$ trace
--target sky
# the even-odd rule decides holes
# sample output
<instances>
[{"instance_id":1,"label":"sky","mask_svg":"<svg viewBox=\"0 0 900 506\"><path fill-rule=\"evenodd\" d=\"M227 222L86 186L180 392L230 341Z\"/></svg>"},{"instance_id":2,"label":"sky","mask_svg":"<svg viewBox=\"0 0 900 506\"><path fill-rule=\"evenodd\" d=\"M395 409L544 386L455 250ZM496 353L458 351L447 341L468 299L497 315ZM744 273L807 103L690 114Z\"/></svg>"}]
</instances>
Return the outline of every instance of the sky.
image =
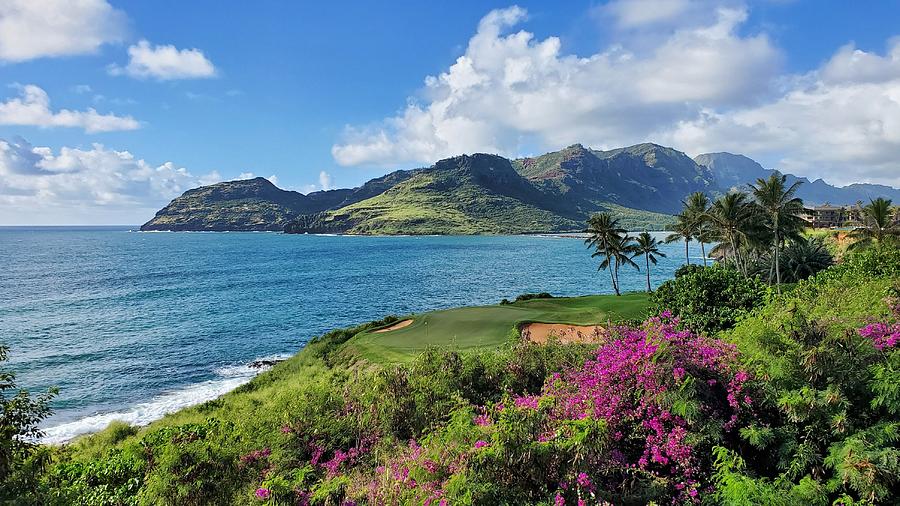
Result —
<instances>
[{"instance_id":1,"label":"sky","mask_svg":"<svg viewBox=\"0 0 900 506\"><path fill-rule=\"evenodd\" d=\"M458 1L333 2L220 1L0 0L0 225L140 224L186 189L225 180L264 176L283 188L305 192L357 185L394 169L427 166L440 159L464 153L489 152L512 157L534 155L580 143L600 150L653 141L694 155L721 150L748 155L768 167L840 185L865 181L900 186L900 26L900 1L858 2L819 0L634 0L530 2Z\"/></svg>"}]
</instances>

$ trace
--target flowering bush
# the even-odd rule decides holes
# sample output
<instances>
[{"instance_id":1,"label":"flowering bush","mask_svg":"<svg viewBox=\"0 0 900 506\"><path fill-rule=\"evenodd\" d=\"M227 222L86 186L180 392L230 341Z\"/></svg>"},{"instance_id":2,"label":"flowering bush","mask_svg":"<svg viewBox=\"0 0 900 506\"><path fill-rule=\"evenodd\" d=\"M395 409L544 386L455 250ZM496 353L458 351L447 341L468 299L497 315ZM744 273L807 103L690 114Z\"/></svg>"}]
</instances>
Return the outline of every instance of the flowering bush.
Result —
<instances>
[{"instance_id":1,"label":"flowering bush","mask_svg":"<svg viewBox=\"0 0 900 506\"><path fill-rule=\"evenodd\" d=\"M734 347L722 341L703 337L678 328L678 320L667 314L650 319L638 328L623 327L584 364L551 375L538 394L514 395L498 403L459 413L448 427L422 446L413 441L401 454L380 467L367 493L369 502L415 501L426 503L465 496L485 503L521 503L542 500L558 503L628 498L647 501L676 497L688 502L698 501L711 465L709 457L712 445L735 433L739 422L752 406L748 383L750 375L739 368Z\"/></svg>"}]
</instances>

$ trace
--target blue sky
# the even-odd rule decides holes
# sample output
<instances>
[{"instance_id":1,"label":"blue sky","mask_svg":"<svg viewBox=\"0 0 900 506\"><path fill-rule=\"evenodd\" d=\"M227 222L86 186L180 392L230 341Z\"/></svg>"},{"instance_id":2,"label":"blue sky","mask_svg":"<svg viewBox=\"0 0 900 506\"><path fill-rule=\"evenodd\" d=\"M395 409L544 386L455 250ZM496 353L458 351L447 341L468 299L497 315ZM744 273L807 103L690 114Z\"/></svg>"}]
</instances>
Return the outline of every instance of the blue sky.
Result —
<instances>
[{"instance_id":1,"label":"blue sky","mask_svg":"<svg viewBox=\"0 0 900 506\"><path fill-rule=\"evenodd\" d=\"M760 2L663 0L595 2L391 2L235 2L0 0L0 224L141 223L170 199L192 186L254 174L272 178L282 187L303 191L356 185L395 168L428 165L443 156L488 150L510 156L534 154L579 142L602 149L651 140L695 154L724 150L744 153L769 166L839 184L861 181L900 184L900 58L899 3L785 0Z\"/></svg>"}]
</instances>

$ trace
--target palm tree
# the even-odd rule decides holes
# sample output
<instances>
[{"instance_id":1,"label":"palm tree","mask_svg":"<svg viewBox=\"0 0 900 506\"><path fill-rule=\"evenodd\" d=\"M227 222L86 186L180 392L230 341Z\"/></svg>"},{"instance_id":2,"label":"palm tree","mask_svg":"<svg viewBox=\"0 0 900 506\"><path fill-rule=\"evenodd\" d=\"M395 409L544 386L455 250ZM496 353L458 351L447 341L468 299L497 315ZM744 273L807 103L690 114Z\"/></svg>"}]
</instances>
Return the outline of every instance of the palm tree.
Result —
<instances>
[{"instance_id":1,"label":"palm tree","mask_svg":"<svg viewBox=\"0 0 900 506\"><path fill-rule=\"evenodd\" d=\"M759 178L755 184L750 185L757 204L767 218L767 228L773 236L774 268L778 293L780 293L781 275L779 252L780 246L788 234L797 237L803 226L800 216L803 210L802 200L794 196L801 183L797 181L786 188L787 177L775 171L767 179Z\"/></svg>"},{"instance_id":2,"label":"palm tree","mask_svg":"<svg viewBox=\"0 0 900 506\"><path fill-rule=\"evenodd\" d=\"M607 212L593 214L588 221L588 226L586 231L590 237L584 241L586 245L595 249L591 257L596 257L600 256L604 258L597 270L609 269L611 281L616 296L620 294L615 273L613 269L613 258L615 251L615 247L620 241L626 230L620 227L617 219Z\"/></svg>"},{"instance_id":3,"label":"palm tree","mask_svg":"<svg viewBox=\"0 0 900 506\"><path fill-rule=\"evenodd\" d=\"M820 238L809 239L800 237L791 241L782 249L780 265L782 283L795 283L801 280L806 279L820 271L825 269L833 264L833 257ZM756 263L751 266L751 274L758 275L764 279L767 275L770 283L775 275L772 271L773 259L773 251L770 250L758 259Z\"/></svg>"},{"instance_id":4,"label":"palm tree","mask_svg":"<svg viewBox=\"0 0 900 506\"><path fill-rule=\"evenodd\" d=\"M820 238L808 239L802 237L792 241L784 251L785 271L791 283L806 279L820 271L830 267L834 262L833 257Z\"/></svg>"},{"instance_id":5,"label":"palm tree","mask_svg":"<svg viewBox=\"0 0 900 506\"><path fill-rule=\"evenodd\" d=\"M749 195L744 192L731 192L721 197L714 202L707 214L709 221L718 237L725 243L720 245L718 249L724 252L726 260L728 253L732 254L735 267L742 273L747 274L747 267L741 256L741 246L748 242L752 218L756 214L749 200Z\"/></svg>"},{"instance_id":6,"label":"palm tree","mask_svg":"<svg viewBox=\"0 0 900 506\"><path fill-rule=\"evenodd\" d=\"M682 212L675 216L676 221L671 228L673 233L666 237L664 241L666 244L684 240L686 262L690 266L689 251L689 243L694 236L695 232L694 222L694 218L686 212Z\"/></svg>"},{"instance_id":7,"label":"palm tree","mask_svg":"<svg viewBox=\"0 0 900 506\"><path fill-rule=\"evenodd\" d=\"M693 192L688 198L686 202L683 202L684 208L683 213L691 218L694 229L694 236L699 242L703 259L704 266L707 266L707 257L705 251L705 244L709 238L708 221L707 215L709 208L709 200L703 192Z\"/></svg>"},{"instance_id":8,"label":"palm tree","mask_svg":"<svg viewBox=\"0 0 900 506\"><path fill-rule=\"evenodd\" d=\"M859 240L850 247L856 248L867 245L873 241L880 243L888 237L900 235L900 225L894 220L891 206L892 200L879 197L862 208L862 226L853 230L852 235Z\"/></svg>"},{"instance_id":9,"label":"palm tree","mask_svg":"<svg viewBox=\"0 0 900 506\"><path fill-rule=\"evenodd\" d=\"M663 257L667 256L658 249L660 243L649 233L645 231L637 236L635 244L635 257L644 256L646 264L647 292L652 292L650 277L650 264L656 265L658 261L658 257Z\"/></svg>"}]
</instances>

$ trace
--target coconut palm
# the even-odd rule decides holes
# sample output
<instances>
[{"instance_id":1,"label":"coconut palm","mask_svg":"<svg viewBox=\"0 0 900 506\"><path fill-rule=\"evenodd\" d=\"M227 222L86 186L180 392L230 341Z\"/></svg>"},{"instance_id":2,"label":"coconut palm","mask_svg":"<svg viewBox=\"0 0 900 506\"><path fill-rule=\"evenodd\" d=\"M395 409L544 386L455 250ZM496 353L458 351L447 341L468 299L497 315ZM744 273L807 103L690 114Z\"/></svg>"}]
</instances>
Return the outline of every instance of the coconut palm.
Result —
<instances>
[{"instance_id":1,"label":"coconut palm","mask_svg":"<svg viewBox=\"0 0 900 506\"><path fill-rule=\"evenodd\" d=\"M658 261L658 257L665 257L666 255L659 250L660 243L649 233L645 231L637 236L634 247L635 253L635 258L642 256L645 258L647 285L647 292L652 292L650 277L650 264L656 265Z\"/></svg>"},{"instance_id":2,"label":"coconut palm","mask_svg":"<svg viewBox=\"0 0 900 506\"><path fill-rule=\"evenodd\" d=\"M862 208L862 226L854 229L851 235L858 240L851 247L856 248L870 244L874 241L880 243L889 237L895 237L900 235L900 226L894 218L891 205L892 200L879 197Z\"/></svg>"},{"instance_id":3,"label":"coconut palm","mask_svg":"<svg viewBox=\"0 0 900 506\"><path fill-rule=\"evenodd\" d=\"M684 240L686 264L690 264L689 253L689 244L695 233L694 218L686 212L682 212L675 216L675 222L671 228L673 233L666 237L664 241L666 244Z\"/></svg>"},{"instance_id":4,"label":"coconut palm","mask_svg":"<svg viewBox=\"0 0 900 506\"><path fill-rule=\"evenodd\" d=\"M702 192L693 192L683 204L684 208L683 213L690 217L693 223L694 231L694 236L700 244L701 253L705 267L707 264L707 257L705 251L705 244L709 238L709 227L707 215L709 208L709 198Z\"/></svg>"},{"instance_id":5,"label":"coconut palm","mask_svg":"<svg viewBox=\"0 0 900 506\"><path fill-rule=\"evenodd\" d=\"M723 242L718 249L724 253L725 259L730 254L736 268L746 275L747 271L746 262L742 259L741 248L749 242L749 231L752 225L753 218L756 213L749 199L749 195L744 192L731 192L717 199L712 205L707 215L714 232Z\"/></svg>"},{"instance_id":6,"label":"coconut palm","mask_svg":"<svg viewBox=\"0 0 900 506\"><path fill-rule=\"evenodd\" d=\"M613 257L616 249L626 231L618 225L618 220L609 213L604 212L591 215L586 232L590 235L585 241L586 246L596 249L591 257L602 257L603 259L597 270L608 269L615 294L620 294L614 269Z\"/></svg>"},{"instance_id":7,"label":"coconut palm","mask_svg":"<svg viewBox=\"0 0 900 506\"><path fill-rule=\"evenodd\" d=\"M773 267L776 279L776 288L780 294L781 273L779 253L780 247L787 236L797 237L804 226L800 216L803 210L803 204L801 199L795 197L796 192L800 185L800 181L794 182L791 186L786 186L786 176L775 171L767 179L759 178L756 183L750 185L757 205L767 218L766 227L773 238Z\"/></svg>"}]
</instances>

